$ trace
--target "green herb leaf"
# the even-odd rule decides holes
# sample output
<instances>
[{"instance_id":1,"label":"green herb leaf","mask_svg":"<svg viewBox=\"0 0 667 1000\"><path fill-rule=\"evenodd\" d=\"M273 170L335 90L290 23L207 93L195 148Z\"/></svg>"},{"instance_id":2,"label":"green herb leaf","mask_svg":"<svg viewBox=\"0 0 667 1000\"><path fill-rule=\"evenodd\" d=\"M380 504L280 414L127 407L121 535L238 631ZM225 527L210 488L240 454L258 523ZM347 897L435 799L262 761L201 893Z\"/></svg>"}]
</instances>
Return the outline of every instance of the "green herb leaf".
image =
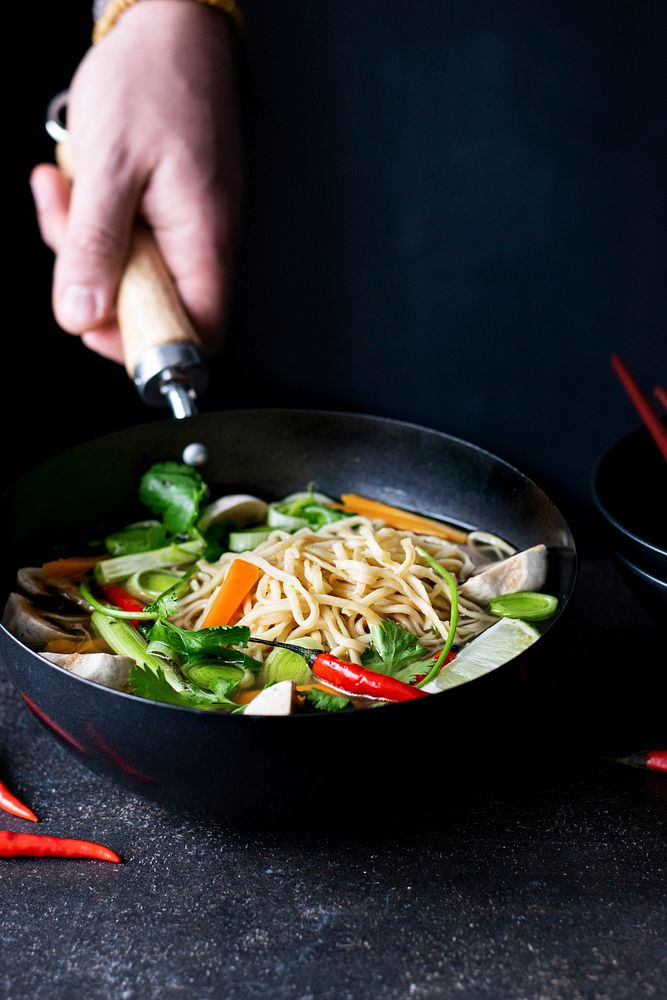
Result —
<instances>
[{"instance_id":1,"label":"green herb leaf","mask_svg":"<svg viewBox=\"0 0 667 1000\"><path fill-rule=\"evenodd\" d=\"M226 697L226 692L216 693L204 690L193 684L189 684L184 691L176 691L170 686L161 670L156 673L150 670L135 666L130 672L129 679L129 685L132 693L146 699L174 705L196 708L222 709L230 711L236 708L235 704Z\"/></svg>"},{"instance_id":2,"label":"green herb leaf","mask_svg":"<svg viewBox=\"0 0 667 1000\"><path fill-rule=\"evenodd\" d=\"M415 636L391 620L383 619L379 624L371 627L371 641L370 648L362 656L362 665L369 669L392 676L396 676L397 671L424 656L425 651L423 647Z\"/></svg>"},{"instance_id":3,"label":"green herb leaf","mask_svg":"<svg viewBox=\"0 0 667 1000\"><path fill-rule=\"evenodd\" d=\"M205 548L203 555L203 559L211 563L217 561L224 552L228 551L229 536L234 527L233 522L222 522L211 524L204 533Z\"/></svg>"},{"instance_id":4,"label":"green herb leaf","mask_svg":"<svg viewBox=\"0 0 667 1000\"><path fill-rule=\"evenodd\" d=\"M104 542L105 547L111 556L119 556L148 551L162 547L166 541L166 533L164 525L153 519L134 523L107 536Z\"/></svg>"},{"instance_id":5,"label":"green herb leaf","mask_svg":"<svg viewBox=\"0 0 667 1000\"><path fill-rule=\"evenodd\" d=\"M176 613L178 599L184 594L187 589L189 581L197 570L196 564L188 570L184 575L168 588L154 601L146 606L143 610L153 613L157 619L167 618Z\"/></svg>"},{"instance_id":6,"label":"green herb leaf","mask_svg":"<svg viewBox=\"0 0 667 1000\"><path fill-rule=\"evenodd\" d=\"M337 712L342 710L350 704L350 699L346 697L330 694L314 687L307 691L307 700L317 709L321 711L332 712Z\"/></svg>"},{"instance_id":7,"label":"green herb leaf","mask_svg":"<svg viewBox=\"0 0 667 1000\"><path fill-rule=\"evenodd\" d=\"M166 462L153 465L142 477L140 485L140 500L153 511L163 516L164 526L168 532L177 533L188 532L197 519L201 500L206 490L206 486L198 472L190 466L174 462Z\"/></svg>"},{"instance_id":8,"label":"green herb leaf","mask_svg":"<svg viewBox=\"0 0 667 1000\"><path fill-rule=\"evenodd\" d=\"M219 626L197 630L184 630L166 620L159 620L147 635L151 643L159 643L169 648L177 658L187 658L187 666L193 665L197 658L205 658L209 661L213 657L226 664L234 665L254 672L260 669L262 664L238 650L227 648L233 645L246 646L249 638L249 628L241 626Z\"/></svg>"}]
</instances>

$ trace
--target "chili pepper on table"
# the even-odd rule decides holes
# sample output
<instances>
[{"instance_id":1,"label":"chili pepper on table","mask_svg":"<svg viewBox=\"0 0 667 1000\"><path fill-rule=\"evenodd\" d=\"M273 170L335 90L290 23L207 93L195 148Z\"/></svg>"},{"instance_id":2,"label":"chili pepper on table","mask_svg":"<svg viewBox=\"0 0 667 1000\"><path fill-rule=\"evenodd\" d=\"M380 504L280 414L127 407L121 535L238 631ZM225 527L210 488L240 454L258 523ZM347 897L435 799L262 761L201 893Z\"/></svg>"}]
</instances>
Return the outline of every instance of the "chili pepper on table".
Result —
<instances>
[{"instance_id":1,"label":"chili pepper on table","mask_svg":"<svg viewBox=\"0 0 667 1000\"><path fill-rule=\"evenodd\" d=\"M16 817L34 822L38 822L38 818L35 813L22 803L7 787L1 780L0 782L0 808Z\"/></svg>"},{"instance_id":2,"label":"chili pepper on table","mask_svg":"<svg viewBox=\"0 0 667 1000\"><path fill-rule=\"evenodd\" d=\"M144 606L130 594L121 587L112 584L100 586L100 589L110 603L124 611L144 612ZM131 620L130 623L133 627L137 627L139 620Z\"/></svg>"},{"instance_id":3,"label":"chili pepper on table","mask_svg":"<svg viewBox=\"0 0 667 1000\"><path fill-rule=\"evenodd\" d=\"M625 757L620 757L609 758L616 762L639 768L667 772L667 750L648 750L635 753Z\"/></svg>"},{"instance_id":4,"label":"chili pepper on table","mask_svg":"<svg viewBox=\"0 0 667 1000\"><path fill-rule=\"evenodd\" d=\"M17 857L47 857L92 859L120 863L121 859L117 853L105 846L90 841L34 834L15 833L7 830L0 830L0 857L6 858Z\"/></svg>"},{"instance_id":5,"label":"chili pepper on table","mask_svg":"<svg viewBox=\"0 0 667 1000\"><path fill-rule=\"evenodd\" d=\"M357 664L342 660L321 650L309 649L295 645L251 637L249 641L288 649L304 657L308 663L314 676L336 690L358 697L366 697L389 702L402 702L429 696L428 693L400 681L387 675L361 667Z\"/></svg>"}]
</instances>

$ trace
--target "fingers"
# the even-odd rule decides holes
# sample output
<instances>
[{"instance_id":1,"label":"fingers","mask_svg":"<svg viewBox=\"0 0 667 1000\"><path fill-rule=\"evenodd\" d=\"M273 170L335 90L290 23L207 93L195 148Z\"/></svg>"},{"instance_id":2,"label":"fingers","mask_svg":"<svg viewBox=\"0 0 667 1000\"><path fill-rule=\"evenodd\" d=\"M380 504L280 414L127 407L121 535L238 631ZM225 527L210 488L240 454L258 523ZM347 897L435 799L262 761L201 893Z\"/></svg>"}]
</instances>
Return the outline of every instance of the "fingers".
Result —
<instances>
[{"instance_id":1,"label":"fingers","mask_svg":"<svg viewBox=\"0 0 667 1000\"><path fill-rule=\"evenodd\" d=\"M84 333L81 338L85 346L104 357L119 363L124 363L124 356L120 333L115 323L110 325Z\"/></svg>"},{"instance_id":2,"label":"fingers","mask_svg":"<svg viewBox=\"0 0 667 1000\"><path fill-rule=\"evenodd\" d=\"M98 158L77 165L77 176L72 188L64 234L60 232L60 219L52 219L54 232L48 235L60 238L54 276L53 305L56 318L62 327L72 333L82 333L110 321L113 316L115 296L127 251L131 228L137 205L139 186L113 167L108 158Z\"/></svg>"},{"instance_id":3,"label":"fingers","mask_svg":"<svg viewBox=\"0 0 667 1000\"><path fill-rule=\"evenodd\" d=\"M30 176L30 183L35 205L40 233L45 243L56 253L64 241L70 197L70 183L55 165L44 163L35 167Z\"/></svg>"}]
</instances>

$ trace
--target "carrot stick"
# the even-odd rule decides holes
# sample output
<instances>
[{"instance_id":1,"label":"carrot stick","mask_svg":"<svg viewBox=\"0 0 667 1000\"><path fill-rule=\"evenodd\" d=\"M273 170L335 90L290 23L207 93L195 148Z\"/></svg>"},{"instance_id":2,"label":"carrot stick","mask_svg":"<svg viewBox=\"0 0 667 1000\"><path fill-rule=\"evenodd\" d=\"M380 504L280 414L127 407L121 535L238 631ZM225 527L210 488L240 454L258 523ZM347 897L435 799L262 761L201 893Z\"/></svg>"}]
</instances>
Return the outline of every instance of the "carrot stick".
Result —
<instances>
[{"instance_id":1,"label":"carrot stick","mask_svg":"<svg viewBox=\"0 0 667 1000\"><path fill-rule=\"evenodd\" d=\"M667 431L638 384L628 370L621 358L617 355L612 355L610 359L613 368L631 401L650 433L663 456L667 461Z\"/></svg>"},{"instance_id":2,"label":"carrot stick","mask_svg":"<svg viewBox=\"0 0 667 1000\"><path fill-rule=\"evenodd\" d=\"M73 577L79 575L84 575L96 565L103 556L94 556L92 557L73 557L54 560L43 564L42 570L46 576L58 576Z\"/></svg>"},{"instance_id":3,"label":"carrot stick","mask_svg":"<svg viewBox=\"0 0 667 1000\"><path fill-rule=\"evenodd\" d=\"M407 530L439 537L456 543L465 544L467 540L467 533L438 521L423 517L356 494L342 494L341 499L342 503L336 506L346 512L357 513L371 519L383 520L388 526L401 530Z\"/></svg>"},{"instance_id":4,"label":"carrot stick","mask_svg":"<svg viewBox=\"0 0 667 1000\"><path fill-rule=\"evenodd\" d=\"M200 627L204 628L229 624L232 618L260 577L261 571L255 566L240 559L236 559L231 565L226 577L215 596Z\"/></svg>"}]
</instances>

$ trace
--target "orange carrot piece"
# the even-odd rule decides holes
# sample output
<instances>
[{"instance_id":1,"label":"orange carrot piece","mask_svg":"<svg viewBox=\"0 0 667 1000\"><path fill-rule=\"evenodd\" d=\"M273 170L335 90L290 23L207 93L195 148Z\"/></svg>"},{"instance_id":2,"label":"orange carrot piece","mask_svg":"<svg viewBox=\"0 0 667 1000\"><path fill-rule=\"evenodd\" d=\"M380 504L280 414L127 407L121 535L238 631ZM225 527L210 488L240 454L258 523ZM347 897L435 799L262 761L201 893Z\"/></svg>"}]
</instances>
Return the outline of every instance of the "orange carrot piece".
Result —
<instances>
[{"instance_id":1,"label":"orange carrot piece","mask_svg":"<svg viewBox=\"0 0 667 1000\"><path fill-rule=\"evenodd\" d=\"M72 577L80 575L83 576L97 564L104 556L94 556L92 557L74 557L54 560L43 564L42 570L46 576L57 576Z\"/></svg>"},{"instance_id":2,"label":"orange carrot piece","mask_svg":"<svg viewBox=\"0 0 667 1000\"><path fill-rule=\"evenodd\" d=\"M200 627L209 627L227 625L257 582L262 572L255 566L237 558L231 565L226 577L219 589Z\"/></svg>"},{"instance_id":3,"label":"orange carrot piece","mask_svg":"<svg viewBox=\"0 0 667 1000\"><path fill-rule=\"evenodd\" d=\"M356 494L344 494L340 497L342 502L338 507L344 511L357 513L368 518L382 520L390 527L436 536L456 543L463 544L467 542L467 533L451 526Z\"/></svg>"}]
</instances>

